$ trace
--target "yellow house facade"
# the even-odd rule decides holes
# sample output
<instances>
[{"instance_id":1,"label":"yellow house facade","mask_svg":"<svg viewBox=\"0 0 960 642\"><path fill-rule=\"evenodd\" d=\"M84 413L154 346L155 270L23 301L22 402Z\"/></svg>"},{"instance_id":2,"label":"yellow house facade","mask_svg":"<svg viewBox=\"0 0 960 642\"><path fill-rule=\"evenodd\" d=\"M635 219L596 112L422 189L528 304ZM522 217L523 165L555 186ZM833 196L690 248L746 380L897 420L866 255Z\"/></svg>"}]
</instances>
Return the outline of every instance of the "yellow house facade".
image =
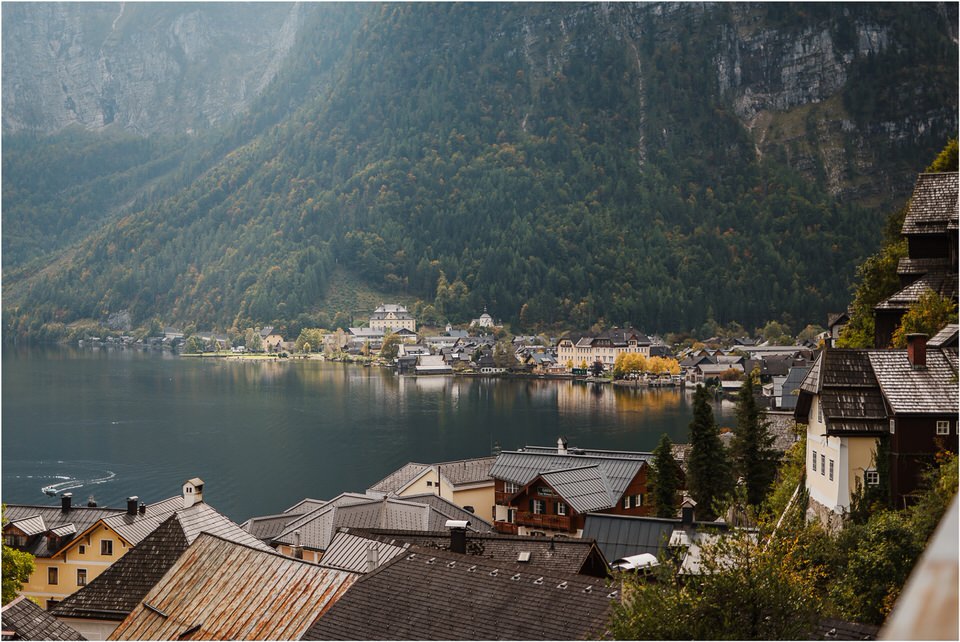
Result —
<instances>
[{"instance_id":1,"label":"yellow house facade","mask_svg":"<svg viewBox=\"0 0 960 642\"><path fill-rule=\"evenodd\" d=\"M865 473L875 468L874 459L877 443L877 437L832 436L827 434L827 427L823 417L821 397L812 398L810 411L807 418L806 461L806 484L811 502L812 515L820 519L824 524L836 527L844 514L849 513L852 497L858 486L866 484Z\"/></svg>"},{"instance_id":2,"label":"yellow house facade","mask_svg":"<svg viewBox=\"0 0 960 642\"><path fill-rule=\"evenodd\" d=\"M486 520L492 520L495 502L494 481L488 474L497 457L483 457L432 464L409 463L368 489L368 493L379 495L392 495L398 497L410 497L426 494L436 495Z\"/></svg>"}]
</instances>

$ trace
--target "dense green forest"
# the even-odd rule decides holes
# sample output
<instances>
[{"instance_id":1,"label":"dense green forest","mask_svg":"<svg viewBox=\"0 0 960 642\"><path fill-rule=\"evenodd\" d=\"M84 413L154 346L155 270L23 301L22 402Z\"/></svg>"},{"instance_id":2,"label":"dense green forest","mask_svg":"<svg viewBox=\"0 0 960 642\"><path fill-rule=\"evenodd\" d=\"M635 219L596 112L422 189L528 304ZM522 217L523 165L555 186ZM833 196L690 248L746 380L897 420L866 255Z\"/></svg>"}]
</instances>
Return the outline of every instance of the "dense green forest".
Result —
<instances>
[{"instance_id":1,"label":"dense green forest","mask_svg":"<svg viewBox=\"0 0 960 642\"><path fill-rule=\"evenodd\" d=\"M112 312L128 310L137 326L153 320L222 329L268 323L292 328L342 313L326 306L332 274L345 271L403 300L432 304L441 318L463 323L486 309L521 330L628 323L649 331L696 330L711 321L755 327L776 318L801 327L846 306L856 265L879 247L885 212L830 193L823 168L793 167L796 139L776 153L758 154L756 141L718 86L715 58L725 13L664 16L637 8L573 5L530 4L361 5L314 7L286 67L242 119L191 138L137 138L118 132L3 135L3 308L5 336L52 337L80 319L102 321ZM900 40L880 57L856 62L844 101L849 119L879 133L886 118L884 91L893 82L933 87L910 104L900 95L889 110L957 108L957 47L933 17L864 4L862 13L889 22ZM908 183L954 132L930 127L921 135L876 140ZM762 19L791 33L829 24L837 47L853 37L840 9L770 5Z\"/></svg>"}]
</instances>

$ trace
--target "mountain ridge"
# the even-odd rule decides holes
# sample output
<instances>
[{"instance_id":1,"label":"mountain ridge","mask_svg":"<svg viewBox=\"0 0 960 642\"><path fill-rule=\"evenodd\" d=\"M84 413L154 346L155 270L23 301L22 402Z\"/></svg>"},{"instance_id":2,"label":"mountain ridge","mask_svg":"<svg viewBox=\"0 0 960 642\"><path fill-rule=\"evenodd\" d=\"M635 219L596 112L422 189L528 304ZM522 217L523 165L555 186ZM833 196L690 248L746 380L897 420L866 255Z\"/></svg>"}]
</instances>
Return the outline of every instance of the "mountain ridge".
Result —
<instances>
[{"instance_id":1,"label":"mountain ridge","mask_svg":"<svg viewBox=\"0 0 960 642\"><path fill-rule=\"evenodd\" d=\"M223 153L177 149L184 159L169 161L184 183L88 235L74 238L76 258L62 275L21 277L5 258L6 327L14 334L36 335L45 324L104 318L108 312L128 308L138 324L154 316L223 327L251 322L290 324L336 313L322 308L330 273L340 263L404 296L416 297L450 320L469 320L482 306L522 327L630 322L657 330L699 327L708 320L754 324L777 317L809 322L844 304L855 264L877 247L881 218L907 195L914 175L956 129L956 48L937 11L956 10L940 5L916 19L882 6L832 8L680 5L367 5L344 8L333 18L310 6L285 63L248 113L222 128L202 133ZM921 112L904 111L905 97L877 118L849 108L848 89L797 80L826 58L846 69L847 84L867 59L895 48L919 79L938 78L948 87L916 100ZM801 72L776 80L749 60L759 43L795 34ZM822 93L784 110L746 108L743 97L779 83L811 85ZM914 51L898 40L921 28L940 30ZM8 209L25 221L31 212L14 196ZM952 45L954 57L928 62L923 58ZM33 255L34 262L63 249L55 244ZM4 173L14 163L4 149Z\"/></svg>"}]
</instances>

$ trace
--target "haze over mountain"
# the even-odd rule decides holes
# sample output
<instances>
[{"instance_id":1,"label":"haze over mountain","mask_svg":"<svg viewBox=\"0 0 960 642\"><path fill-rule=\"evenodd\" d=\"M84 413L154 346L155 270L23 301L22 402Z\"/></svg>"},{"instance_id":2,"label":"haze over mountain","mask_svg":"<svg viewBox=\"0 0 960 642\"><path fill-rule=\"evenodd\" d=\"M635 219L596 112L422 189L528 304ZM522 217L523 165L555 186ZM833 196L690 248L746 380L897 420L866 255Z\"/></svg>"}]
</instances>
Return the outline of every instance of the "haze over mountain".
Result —
<instances>
[{"instance_id":1,"label":"haze over mountain","mask_svg":"<svg viewBox=\"0 0 960 642\"><path fill-rule=\"evenodd\" d=\"M252 4L9 4L3 4L3 311L6 336L55 337L82 319L103 322L121 310L135 327L151 321L223 328L272 323L293 332L306 324L323 324L352 305L329 283L359 285L416 305L419 313L456 322L476 316L483 307L520 329L627 322L654 332L698 328L709 320L757 325L771 319L822 323L827 311L846 307L855 266L879 244L882 220L906 199L917 173L957 130L957 4Z\"/></svg>"}]
</instances>

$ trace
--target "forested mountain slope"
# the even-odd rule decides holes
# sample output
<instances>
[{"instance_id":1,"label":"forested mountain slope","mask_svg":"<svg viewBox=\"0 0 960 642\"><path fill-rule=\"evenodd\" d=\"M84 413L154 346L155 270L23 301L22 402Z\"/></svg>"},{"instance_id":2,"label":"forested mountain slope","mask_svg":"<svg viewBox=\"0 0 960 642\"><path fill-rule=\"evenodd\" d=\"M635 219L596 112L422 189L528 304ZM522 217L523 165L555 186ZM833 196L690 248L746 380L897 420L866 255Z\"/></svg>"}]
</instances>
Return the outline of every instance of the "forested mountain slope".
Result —
<instances>
[{"instance_id":1,"label":"forested mountain slope","mask_svg":"<svg viewBox=\"0 0 960 642\"><path fill-rule=\"evenodd\" d=\"M292 327L337 312L324 307L331 272L344 269L405 299L420 299L454 322L467 320L484 307L520 328L629 322L652 331L697 328L709 319L753 325L775 318L820 322L827 311L845 306L855 265L878 246L882 218L908 194L915 175L957 129L957 5L536 4L412 4L304 5L295 39L275 76L239 118L183 138L64 132L48 137L4 132L4 316L9 335L47 334L77 319L104 319L109 313L128 309L137 325L152 318L223 328L269 322ZM51 172L49 159L82 159L73 172Z\"/></svg>"}]
</instances>

